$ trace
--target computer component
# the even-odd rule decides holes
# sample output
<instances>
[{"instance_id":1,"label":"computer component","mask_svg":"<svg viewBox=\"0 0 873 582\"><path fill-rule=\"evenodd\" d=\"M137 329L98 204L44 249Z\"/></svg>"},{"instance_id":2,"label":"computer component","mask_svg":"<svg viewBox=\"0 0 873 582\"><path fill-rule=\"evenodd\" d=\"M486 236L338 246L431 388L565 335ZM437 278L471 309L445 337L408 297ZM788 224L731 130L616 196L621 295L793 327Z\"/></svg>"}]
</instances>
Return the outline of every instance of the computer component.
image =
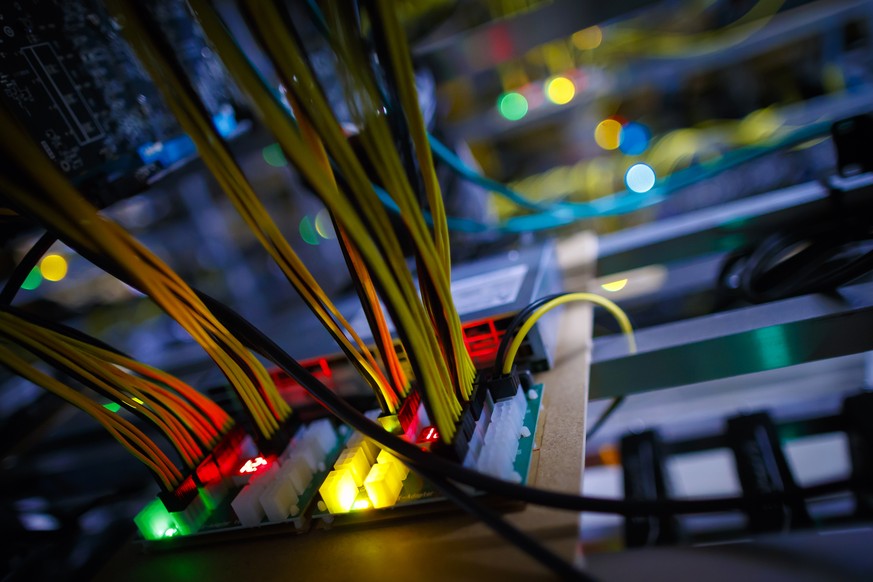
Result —
<instances>
[{"instance_id":1,"label":"computer component","mask_svg":"<svg viewBox=\"0 0 873 582\"><path fill-rule=\"evenodd\" d=\"M140 511L135 519L142 540L157 548L176 547L180 544L197 543L220 538L306 532L312 518L325 526L342 523L356 523L405 516L412 512L429 512L447 501L439 492L390 453L344 425L336 427L326 418L300 426L283 453L276 455L261 454L250 438L234 434L216 453L214 471L198 471L197 493L186 506L169 511L162 499L155 499ZM519 383L513 396L495 399L488 387L479 387L480 401L470 407L478 413L472 426L461 433L468 449L462 464L487 474L526 484L536 440L543 390L541 383L525 390ZM415 417L406 428L403 438L428 449L438 441L438 436L423 407L419 406ZM374 411L369 417L377 419L380 411Z\"/></svg>"},{"instance_id":2,"label":"computer component","mask_svg":"<svg viewBox=\"0 0 873 582\"><path fill-rule=\"evenodd\" d=\"M119 23L112 18L100 0L65 1L22 0L0 6L0 61L2 65L0 98L52 161L74 182L87 187L91 200L102 206L141 191L163 171L195 155L195 148L165 104L159 92L122 35ZM153 13L192 79L222 135L229 136L238 131L240 100L238 90L209 46L183 0L162 0L151 3Z\"/></svg>"}]
</instances>

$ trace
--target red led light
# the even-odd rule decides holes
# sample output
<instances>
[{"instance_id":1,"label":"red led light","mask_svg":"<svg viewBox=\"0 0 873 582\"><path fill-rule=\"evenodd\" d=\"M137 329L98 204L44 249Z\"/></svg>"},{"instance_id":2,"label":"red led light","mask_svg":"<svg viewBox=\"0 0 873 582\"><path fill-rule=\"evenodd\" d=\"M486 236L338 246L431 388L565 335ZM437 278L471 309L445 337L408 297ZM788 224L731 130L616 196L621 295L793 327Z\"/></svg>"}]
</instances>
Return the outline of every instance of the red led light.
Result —
<instances>
[{"instance_id":1,"label":"red led light","mask_svg":"<svg viewBox=\"0 0 873 582\"><path fill-rule=\"evenodd\" d=\"M239 470L239 474L250 474L255 473L261 470L270 463L262 456L257 457L253 458L246 461Z\"/></svg>"},{"instance_id":2,"label":"red led light","mask_svg":"<svg viewBox=\"0 0 873 582\"><path fill-rule=\"evenodd\" d=\"M434 426L429 426L424 428L419 435L418 442L421 443L428 443L437 441L439 438L438 432Z\"/></svg>"}]
</instances>

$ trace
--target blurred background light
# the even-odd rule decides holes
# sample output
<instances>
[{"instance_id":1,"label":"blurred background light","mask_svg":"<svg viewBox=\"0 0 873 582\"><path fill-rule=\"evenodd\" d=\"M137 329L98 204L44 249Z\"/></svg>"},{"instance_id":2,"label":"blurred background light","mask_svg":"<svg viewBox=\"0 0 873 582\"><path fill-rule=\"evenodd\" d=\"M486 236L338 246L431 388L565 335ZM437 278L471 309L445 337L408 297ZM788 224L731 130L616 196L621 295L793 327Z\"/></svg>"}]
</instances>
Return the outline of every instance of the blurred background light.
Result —
<instances>
[{"instance_id":1,"label":"blurred background light","mask_svg":"<svg viewBox=\"0 0 873 582\"><path fill-rule=\"evenodd\" d=\"M603 39L602 31L599 26L591 26L573 34L571 39L575 47L581 50L591 50L599 47Z\"/></svg>"},{"instance_id":2,"label":"blurred background light","mask_svg":"<svg viewBox=\"0 0 873 582\"><path fill-rule=\"evenodd\" d=\"M622 129L622 125L618 120L610 118L602 121L595 127L594 137L597 144L602 148L606 150L616 150L619 146L620 134Z\"/></svg>"},{"instance_id":3,"label":"blurred background light","mask_svg":"<svg viewBox=\"0 0 873 582\"><path fill-rule=\"evenodd\" d=\"M326 209L323 209L317 213L314 222L314 226L318 235L327 240L333 239L336 237L334 227L330 215Z\"/></svg>"},{"instance_id":4,"label":"blurred background light","mask_svg":"<svg viewBox=\"0 0 873 582\"><path fill-rule=\"evenodd\" d=\"M546 83L546 96L553 104L562 105L568 103L573 99L576 93L576 87L572 80L566 77L558 76L553 78Z\"/></svg>"},{"instance_id":5,"label":"blurred background light","mask_svg":"<svg viewBox=\"0 0 873 582\"><path fill-rule=\"evenodd\" d=\"M527 114L529 107L527 99L518 92L510 92L502 95L498 100L498 110L505 119L512 121L520 120Z\"/></svg>"},{"instance_id":6,"label":"blurred background light","mask_svg":"<svg viewBox=\"0 0 873 582\"><path fill-rule=\"evenodd\" d=\"M44 257L40 263L40 271L43 278L49 281L60 281L66 276L68 269L67 261L62 255L52 254Z\"/></svg>"},{"instance_id":7,"label":"blurred background light","mask_svg":"<svg viewBox=\"0 0 873 582\"><path fill-rule=\"evenodd\" d=\"M265 162L269 165L275 167L284 167L288 163L280 146L277 142L262 148L262 155Z\"/></svg>"},{"instance_id":8,"label":"blurred background light","mask_svg":"<svg viewBox=\"0 0 873 582\"><path fill-rule=\"evenodd\" d=\"M35 266L30 272L21 286L24 290L33 290L39 287L41 283L43 278L39 268Z\"/></svg>"},{"instance_id":9,"label":"blurred background light","mask_svg":"<svg viewBox=\"0 0 873 582\"><path fill-rule=\"evenodd\" d=\"M639 163L631 166L627 171L625 177L625 181L628 189L634 192L643 193L650 191L654 186L656 179L655 171L648 165L644 163Z\"/></svg>"},{"instance_id":10,"label":"blurred background light","mask_svg":"<svg viewBox=\"0 0 873 582\"><path fill-rule=\"evenodd\" d=\"M651 137L651 133L647 127L641 123L635 122L630 122L622 126L619 137L619 148L621 152L627 155L637 155L641 154L648 148Z\"/></svg>"},{"instance_id":11,"label":"blurred background light","mask_svg":"<svg viewBox=\"0 0 873 582\"><path fill-rule=\"evenodd\" d=\"M318 245L320 241L312 219L307 215L302 218L299 224L299 229L300 235L303 241L310 245Z\"/></svg>"}]
</instances>

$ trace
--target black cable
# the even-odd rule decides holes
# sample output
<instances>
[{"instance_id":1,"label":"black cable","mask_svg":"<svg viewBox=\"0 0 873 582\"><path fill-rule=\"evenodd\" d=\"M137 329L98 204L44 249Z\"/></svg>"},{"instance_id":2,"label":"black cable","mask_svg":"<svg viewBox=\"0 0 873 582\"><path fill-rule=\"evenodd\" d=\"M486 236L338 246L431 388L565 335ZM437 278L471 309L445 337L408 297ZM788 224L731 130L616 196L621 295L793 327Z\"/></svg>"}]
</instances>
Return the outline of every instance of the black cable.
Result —
<instances>
[{"instance_id":1,"label":"black cable","mask_svg":"<svg viewBox=\"0 0 873 582\"><path fill-rule=\"evenodd\" d=\"M57 240L56 235L46 231L28 251L22 259L14 269L0 293L0 305L10 305L28 276L40 259Z\"/></svg>"},{"instance_id":2,"label":"black cable","mask_svg":"<svg viewBox=\"0 0 873 582\"><path fill-rule=\"evenodd\" d=\"M625 400L625 396L620 396L613 399L608 406L598 418L587 432L585 437L590 440L622 404Z\"/></svg>"},{"instance_id":3,"label":"black cable","mask_svg":"<svg viewBox=\"0 0 873 582\"><path fill-rule=\"evenodd\" d=\"M754 247L731 254L725 261L718 279L718 285L724 297L737 297L753 303L761 303L805 294L831 291L873 270L873 235L867 230L850 229L846 232L831 223L809 232L785 232L772 234Z\"/></svg>"},{"instance_id":4,"label":"black cable","mask_svg":"<svg viewBox=\"0 0 873 582\"><path fill-rule=\"evenodd\" d=\"M616 514L626 516L652 515L665 516L679 514L712 513L746 509L763 500L782 500L786 495L777 493L744 498L735 497L685 500L647 501L587 497L535 488L505 481L467 469L456 463L434 454L428 453L388 432L365 417L319 381L266 335L226 305L198 291L201 299L223 324L251 349L277 365L302 386L323 406L340 420L404 460L414 469L422 468L426 471L432 471L453 481L471 486L478 490L539 505L567 510ZM845 490L848 482L840 481L805 490L807 495L816 495Z\"/></svg>"},{"instance_id":5,"label":"black cable","mask_svg":"<svg viewBox=\"0 0 873 582\"><path fill-rule=\"evenodd\" d=\"M302 386L323 406L340 420L403 459L413 468L422 466L456 482L466 484L484 492L548 507L577 511L607 513L628 516L666 516L678 514L709 513L747 509L764 500L782 500L785 495L777 493L745 498L716 498L693 500L648 501L585 497L515 484L472 471L442 457L421 451L418 447L389 433L360 413L323 384L267 336L228 306L195 289L194 290L207 307L248 347L274 363ZM122 266L109 262L102 256L83 247L76 249L79 254L108 273L127 281L135 287L138 283ZM846 482L835 482L806 490L807 495L845 490Z\"/></svg>"},{"instance_id":6,"label":"black cable","mask_svg":"<svg viewBox=\"0 0 873 582\"><path fill-rule=\"evenodd\" d=\"M249 347L275 363L299 383L319 402L342 421L403 459L415 470L435 477L435 486L441 486L445 495L455 497L455 491L435 475L440 475L491 493L550 507L580 511L604 512L625 515L672 515L678 513L704 513L743 509L763 499L783 499L786 495L774 494L745 499L737 498L654 502L591 498L537 489L507 482L471 471L445 459L419 450L416 446L394 436L365 417L321 383L296 361L258 329L227 306L198 291L205 304ZM456 497L466 510L473 511L507 539L517 540L521 548L550 567L565 569L569 566L561 561L553 563L546 550L529 545L525 536L507 524L505 528L496 522L472 502ZM807 495L817 495L846 490L848 481L820 485L803 491ZM96 265L111 273L115 271L102 257L83 249L79 252ZM580 573L573 571L573 577L581 577Z\"/></svg>"},{"instance_id":7,"label":"black cable","mask_svg":"<svg viewBox=\"0 0 873 582\"><path fill-rule=\"evenodd\" d=\"M498 375L501 374L507 351L512 340L518 330L533 312L544 304L552 300L566 295L568 293L558 293L539 298L517 313L505 330L498 346L494 367L494 373Z\"/></svg>"},{"instance_id":8,"label":"black cable","mask_svg":"<svg viewBox=\"0 0 873 582\"><path fill-rule=\"evenodd\" d=\"M4 311L37 325L79 341L83 342L113 353L131 360L135 359L124 352L106 343L99 339L77 329L42 317L34 313L13 306L0 304L0 311Z\"/></svg>"},{"instance_id":9,"label":"black cable","mask_svg":"<svg viewBox=\"0 0 873 582\"><path fill-rule=\"evenodd\" d=\"M517 547L564 579L572 579L594 581L593 577L584 572L577 569L528 535L512 525L496 513L477 501L447 480L430 470L417 467L415 471L429 481L448 499L495 531L500 536Z\"/></svg>"}]
</instances>

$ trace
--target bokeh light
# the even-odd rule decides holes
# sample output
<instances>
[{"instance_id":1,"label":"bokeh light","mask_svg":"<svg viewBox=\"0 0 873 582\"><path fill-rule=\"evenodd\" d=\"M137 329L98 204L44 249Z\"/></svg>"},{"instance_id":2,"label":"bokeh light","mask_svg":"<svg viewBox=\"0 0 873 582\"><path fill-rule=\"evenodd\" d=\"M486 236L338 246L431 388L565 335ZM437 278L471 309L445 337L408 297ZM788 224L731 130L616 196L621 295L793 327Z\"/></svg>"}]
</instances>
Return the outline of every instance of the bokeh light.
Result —
<instances>
[{"instance_id":1,"label":"bokeh light","mask_svg":"<svg viewBox=\"0 0 873 582\"><path fill-rule=\"evenodd\" d=\"M497 107L501 115L508 120L515 121L522 119L527 114L529 107L527 99L519 93L515 92L510 92L502 95L498 100Z\"/></svg>"},{"instance_id":2,"label":"bokeh light","mask_svg":"<svg viewBox=\"0 0 873 582\"><path fill-rule=\"evenodd\" d=\"M628 278L623 278L621 279L602 284L601 287L605 290L609 292L617 292L623 290L626 286L628 282Z\"/></svg>"},{"instance_id":3,"label":"bokeh light","mask_svg":"<svg viewBox=\"0 0 873 582\"><path fill-rule=\"evenodd\" d=\"M651 134L648 128L641 123L635 122L629 122L622 127L619 138L619 147L622 152L627 155L637 155L641 154L648 148L651 138Z\"/></svg>"},{"instance_id":4,"label":"bokeh light","mask_svg":"<svg viewBox=\"0 0 873 582\"><path fill-rule=\"evenodd\" d=\"M67 261L62 255L52 254L44 257L40 263L40 271L43 278L49 281L60 281L66 276L68 269Z\"/></svg>"},{"instance_id":5,"label":"bokeh light","mask_svg":"<svg viewBox=\"0 0 873 582\"><path fill-rule=\"evenodd\" d=\"M22 289L29 290L33 290L39 287L43 279L42 275L38 267L34 267L27 276L21 286Z\"/></svg>"},{"instance_id":6,"label":"bokeh light","mask_svg":"<svg viewBox=\"0 0 873 582\"><path fill-rule=\"evenodd\" d=\"M602 148L606 150L614 150L619 147L620 137L622 126L618 120L610 118L602 121L595 127L594 137L597 144Z\"/></svg>"},{"instance_id":7,"label":"bokeh light","mask_svg":"<svg viewBox=\"0 0 873 582\"><path fill-rule=\"evenodd\" d=\"M285 157L280 145L277 143L262 148L262 157L267 164L274 167L283 167L287 165L287 160Z\"/></svg>"},{"instance_id":8,"label":"bokeh light","mask_svg":"<svg viewBox=\"0 0 873 582\"><path fill-rule=\"evenodd\" d=\"M654 187L656 180L656 175L652 167L644 163L638 163L631 166L627 171L625 177L625 182L629 190L639 193L644 193L649 191Z\"/></svg>"},{"instance_id":9,"label":"bokeh light","mask_svg":"<svg viewBox=\"0 0 873 582\"><path fill-rule=\"evenodd\" d=\"M308 215L302 218L299 224L299 229L300 235L303 241L310 245L319 245L319 239L312 220Z\"/></svg>"},{"instance_id":10,"label":"bokeh light","mask_svg":"<svg viewBox=\"0 0 873 582\"><path fill-rule=\"evenodd\" d=\"M314 222L314 226L318 235L327 240L336 238L336 236L333 224L330 215L326 209L323 209L317 213Z\"/></svg>"},{"instance_id":11,"label":"bokeh light","mask_svg":"<svg viewBox=\"0 0 873 582\"><path fill-rule=\"evenodd\" d=\"M573 99L576 93L576 87L572 80L566 77L558 76L549 80L546 84L546 96L553 104L562 105L568 103Z\"/></svg>"}]
</instances>

